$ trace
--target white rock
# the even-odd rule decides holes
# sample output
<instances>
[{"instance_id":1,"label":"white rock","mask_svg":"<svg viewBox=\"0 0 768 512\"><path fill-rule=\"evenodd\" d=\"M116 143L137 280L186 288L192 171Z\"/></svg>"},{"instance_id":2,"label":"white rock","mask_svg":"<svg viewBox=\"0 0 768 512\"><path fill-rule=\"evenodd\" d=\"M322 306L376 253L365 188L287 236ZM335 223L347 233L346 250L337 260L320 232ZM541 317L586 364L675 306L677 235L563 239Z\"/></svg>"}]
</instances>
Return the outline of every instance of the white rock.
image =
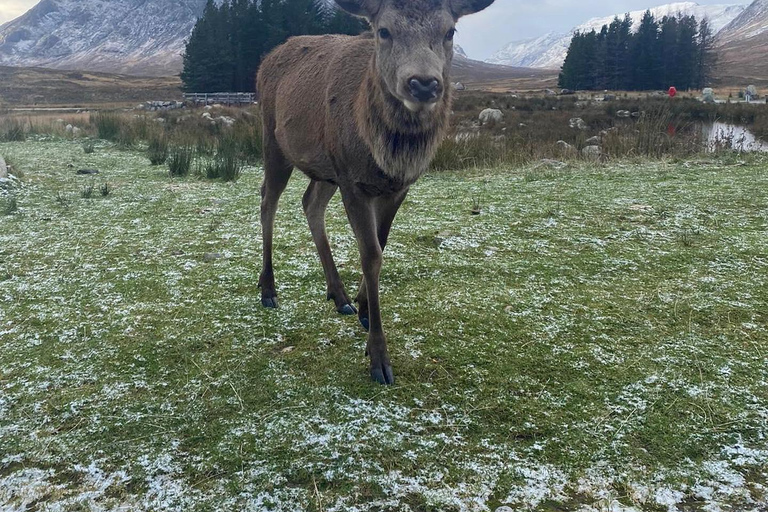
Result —
<instances>
[{"instance_id":1,"label":"white rock","mask_svg":"<svg viewBox=\"0 0 768 512\"><path fill-rule=\"evenodd\" d=\"M588 127L585 121L581 118L571 118L569 121L569 126L572 128L582 130L586 130Z\"/></svg>"},{"instance_id":2,"label":"white rock","mask_svg":"<svg viewBox=\"0 0 768 512\"><path fill-rule=\"evenodd\" d=\"M484 125L490 122L500 122L503 118L503 114L501 110L488 108L484 110L479 114L479 118L480 122Z\"/></svg>"},{"instance_id":3,"label":"white rock","mask_svg":"<svg viewBox=\"0 0 768 512\"><path fill-rule=\"evenodd\" d=\"M583 148L581 152L583 156L590 158L599 158L602 153L600 146L591 145Z\"/></svg>"}]
</instances>

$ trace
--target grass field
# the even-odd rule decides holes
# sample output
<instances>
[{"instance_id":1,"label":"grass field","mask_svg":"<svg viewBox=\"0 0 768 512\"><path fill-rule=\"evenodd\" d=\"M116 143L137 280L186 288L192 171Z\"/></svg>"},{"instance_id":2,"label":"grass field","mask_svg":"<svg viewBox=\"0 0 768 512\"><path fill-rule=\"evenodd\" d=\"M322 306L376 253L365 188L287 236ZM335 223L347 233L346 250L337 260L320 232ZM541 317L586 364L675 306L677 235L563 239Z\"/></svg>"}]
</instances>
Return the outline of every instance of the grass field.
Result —
<instances>
[{"instance_id":1,"label":"grass field","mask_svg":"<svg viewBox=\"0 0 768 512\"><path fill-rule=\"evenodd\" d=\"M276 269L281 308L273 312L260 308L259 168L249 167L235 184L170 178L139 151L120 150L102 141L87 155L79 142L34 136L25 142L0 143L0 151L23 175L22 184L0 194L0 509L26 511L82 510L485 511L507 504L515 510L650 511L766 510L768 496L768 156L727 155L686 161L571 163L557 170L543 165L429 174L415 185L396 222L382 272L382 306L398 385L388 389L369 382L363 332L354 317L340 317L325 299L325 281L299 204L306 180L297 173L281 203L276 236ZM354 294L360 271L355 243L337 196L329 208L329 234L344 282ZM82 167L101 170L95 178L75 175ZM112 186L106 197L97 193L103 182Z\"/></svg>"}]
</instances>

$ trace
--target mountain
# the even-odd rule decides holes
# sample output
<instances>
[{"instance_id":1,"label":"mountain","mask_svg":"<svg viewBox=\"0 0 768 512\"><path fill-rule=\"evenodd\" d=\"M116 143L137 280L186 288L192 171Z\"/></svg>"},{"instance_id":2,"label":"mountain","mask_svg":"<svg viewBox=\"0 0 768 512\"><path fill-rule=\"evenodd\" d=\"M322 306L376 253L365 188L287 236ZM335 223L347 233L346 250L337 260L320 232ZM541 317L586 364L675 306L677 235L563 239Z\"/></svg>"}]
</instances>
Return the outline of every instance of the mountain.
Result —
<instances>
[{"instance_id":1,"label":"mountain","mask_svg":"<svg viewBox=\"0 0 768 512\"><path fill-rule=\"evenodd\" d=\"M587 32L593 30L599 31L603 26L611 23L616 15L606 17L594 18L581 25L577 26L568 33L549 33L537 38L511 42L486 61L490 63L512 66L524 66L538 68L560 69L564 61L574 32ZM716 34L746 10L748 4L712 5L699 5L694 2L678 2L657 7L650 9L657 19L667 16L681 13L695 16L698 21L707 17L713 30ZM629 12L637 29L645 10ZM623 13L618 17L623 18Z\"/></svg>"},{"instance_id":2,"label":"mountain","mask_svg":"<svg viewBox=\"0 0 768 512\"><path fill-rule=\"evenodd\" d=\"M755 0L751 5L719 32L715 40L718 52L719 59L716 73L718 81L746 85L752 83L765 85L768 81L768 61L764 58L768 51L768 0Z\"/></svg>"},{"instance_id":3,"label":"mountain","mask_svg":"<svg viewBox=\"0 0 768 512\"><path fill-rule=\"evenodd\" d=\"M154 76L173 75L180 71L185 41L204 8L205 0L43 0L19 18L0 26L0 65L13 66L36 66L60 69L79 69Z\"/></svg>"}]
</instances>

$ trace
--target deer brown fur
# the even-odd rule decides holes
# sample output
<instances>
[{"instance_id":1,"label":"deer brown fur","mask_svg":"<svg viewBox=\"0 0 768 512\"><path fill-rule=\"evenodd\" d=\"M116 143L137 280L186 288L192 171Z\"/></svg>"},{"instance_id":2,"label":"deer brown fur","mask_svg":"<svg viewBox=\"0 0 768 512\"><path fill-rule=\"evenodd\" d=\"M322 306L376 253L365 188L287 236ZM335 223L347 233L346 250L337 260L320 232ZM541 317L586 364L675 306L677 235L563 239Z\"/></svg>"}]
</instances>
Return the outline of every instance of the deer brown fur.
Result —
<instances>
[{"instance_id":1,"label":"deer brown fur","mask_svg":"<svg viewBox=\"0 0 768 512\"><path fill-rule=\"evenodd\" d=\"M333 35L292 37L262 61L257 81L263 115L265 177L262 189L261 218L263 234L263 267L259 282L264 307L277 307L272 254L273 227L277 204L295 166L311 179L302 203L326 276L328 295L342 315L356 313L336 268L325 231L326 206L338 188L360 250L363 277L357 298L359 322L369 331L367 346L373 379L385 385L395 382L382 326L379 302L379 277L383 253L393 220L410 187L427 168L447 130L451 106L450 68L453 55L453 27L460 16L486 8L494 0L336 0L337 4L353 14L369 19L373 32L354 37Z\"/></svg>"}]
</instances>

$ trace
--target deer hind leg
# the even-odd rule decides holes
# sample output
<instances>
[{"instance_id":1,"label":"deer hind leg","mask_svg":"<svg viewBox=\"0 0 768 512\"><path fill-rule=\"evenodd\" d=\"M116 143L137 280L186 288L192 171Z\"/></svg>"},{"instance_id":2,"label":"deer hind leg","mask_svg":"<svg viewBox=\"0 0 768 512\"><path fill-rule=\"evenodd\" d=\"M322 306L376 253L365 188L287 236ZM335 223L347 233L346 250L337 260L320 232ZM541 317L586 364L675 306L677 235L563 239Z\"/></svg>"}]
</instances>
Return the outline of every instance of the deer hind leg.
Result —
<instances>
[{"instance_id":1,"label":"deer hind leg","mask_svg":"<svg viewBox=\"0 0 768 512\"><path fill-rule=\"evenodd\" d=\"M376 215L377 234L378 242L383 252L387 244L392 224L397 213L408 192L408 188L392 196L379 197L374 200L374 208ZM370 328L370 321L368 301L368 295L365 277L363 276L358 293L354 301L358 304L358 317L361 324L367 332Z\"/></svg>"},{"instance_id":2,"label":"deer hind leg","mask_svg":"<svg viewBox=\"0 0 768 512\"><path fill-rule=\"evenodd\" d=\"M338 187L334 184L312 180L305 193L302 201L305 213L321 262L327 282L327 299L334 301L338 312L344 315L352 315L357 313L345 290L334 261L326 233L325 216L327 205L335 193Z\"/></svg>"},{"instance_id":3,"label":"deer hind leg","mask_svg":"<svg viewBox=\"0 0 768 512\"><path fill-rule=\"evenodd\" d=\"M286 187L292 173L293 167L285 158L277 147L276 142L265 140L264 167L264 179L261 190L261 218L263 245L263 266L259 281L262 305L267 308L277 308L277 298L274 275L273 262L273 238L275 217L279 199Z\"/></svg>"}]
</instances>

